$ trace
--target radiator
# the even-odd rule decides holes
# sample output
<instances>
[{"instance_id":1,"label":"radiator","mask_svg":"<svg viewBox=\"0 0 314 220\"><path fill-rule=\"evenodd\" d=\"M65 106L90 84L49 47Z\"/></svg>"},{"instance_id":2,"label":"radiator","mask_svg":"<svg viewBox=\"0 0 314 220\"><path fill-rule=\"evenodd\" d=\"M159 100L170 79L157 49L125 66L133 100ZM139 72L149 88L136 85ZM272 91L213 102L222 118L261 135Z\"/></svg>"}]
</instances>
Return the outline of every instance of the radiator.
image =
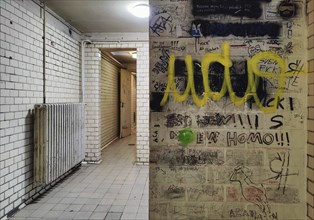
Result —
<instances>
[{"instance_id":1,"label":"radiator","mask_svg":"<svg viewBox=\"0 0 314 220\"><path fill-rule=\"evenodd\" d=\"M35 185L46 185L56 180L66 173L72 168L79 164L84 159L85 153L85 116L84 105L80 103L73 103L69 104L41 104L35 105L34 145L34 179Z\"/></svg>"}]
</instances>

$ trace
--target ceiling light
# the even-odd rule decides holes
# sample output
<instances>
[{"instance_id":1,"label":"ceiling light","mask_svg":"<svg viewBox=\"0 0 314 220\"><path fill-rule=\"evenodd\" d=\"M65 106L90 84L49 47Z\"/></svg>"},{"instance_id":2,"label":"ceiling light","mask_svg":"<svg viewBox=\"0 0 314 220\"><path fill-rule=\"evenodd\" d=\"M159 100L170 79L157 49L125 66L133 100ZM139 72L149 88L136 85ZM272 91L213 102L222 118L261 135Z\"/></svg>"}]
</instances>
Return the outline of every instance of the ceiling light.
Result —
<instances>
[{"instance_id":1,"label":"ceiling light","mask_svg":"<svg viewBox=\"0 0 314 220\"><path fill-rule=\"evenodd\" d=\"M149 17L149 13L150 13L148 4L144 3L136 3L138 4L133 4L128 6L129 13L130 11L134 16L138 17L143 18Z\"/></svg>"},{"instance_id":2,"label":"ceiling light","mask_svg":"<svg viewBox=\"0 0 314 220\"><path fill-rule=\"evenodd\" d=\"M129 52L132 57L132 58L136 59L137 58L137 54L136 51L134 52Z\"/></svg>"}]
</instances>

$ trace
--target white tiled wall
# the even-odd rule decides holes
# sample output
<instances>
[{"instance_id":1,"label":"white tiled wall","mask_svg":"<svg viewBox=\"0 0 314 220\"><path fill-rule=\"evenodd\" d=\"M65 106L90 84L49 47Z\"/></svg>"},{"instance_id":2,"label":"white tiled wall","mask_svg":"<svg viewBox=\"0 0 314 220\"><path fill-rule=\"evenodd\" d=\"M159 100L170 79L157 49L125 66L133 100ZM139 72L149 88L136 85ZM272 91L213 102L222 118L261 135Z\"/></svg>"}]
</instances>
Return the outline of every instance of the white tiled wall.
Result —
<instances>
[{"instance_id":1,"label":"white tiled wall","mask_svg":"<svg viewBox=\"0 0 314 220\"><path fill-rule=\"evenodd\" d=\"M149 160L149 72L148 74L149 68L149 52L148 43L143 44L139 44L137 47L137 106L137 162L140 164L148 164Z\"/></svg>"},{"instance_id":2,"label":"white tiled wall","mask_svg":"<svg viewBox=\"0 0 314 220\"><path fill-rule=\"evenodd\" d=\"M77 41L69 37L64 33L59 30L48 24L46 28L46 37L47 41L46 46L47 51L46 58L46 66L47 88L47 102L79 102L80 97L81 81L80 68L81 64L80 49L80 43Z\"/></svg>"},{"instance_id":3,"label":"white tiled wall","mask_svg":"<svg viewBox=\"0 0 314 220\"><path fill-rule=\"evenodd\" d=\"M0 79L0 87L1 91L0 100L0 151L1 155L0 160L0 219L4 216L37 193L41 189L33 187L33 111L34 104L43 102L43 20L36 14L22 6L23 1L11 0L0 0L0 39L1 59L0 66L1 70ZM47 102L78 102L80 98L80 44L65 33L56 29L47 23L47 42L46 46L47 50L46 62L47 82ZM35 11L39 11L39 6L34 4ZM31 0L26 3L31 4Z\"/></svg>"},{"instance_id":4,"label":"white tiled wall","mask_svg":"<svg viewBox=\"0 0 314 220\"><path fill-rule=\"evenodd\" d=\"M86 114L86 156L85 160L91 162L99 162L101 157L100 146L100 130L99 126L100 112L100 91L99 87L100 83L100 79L101 63L100 64L101 56L100 49L89 46L88 48L85 48L85 92Z\"/></svg>"},{"instance_id":5,"label":"white tiled wall","mask_svg":"<svg viewBox=\"0 0 314 220\"><path fill-rule=\"evenodd\" d=\"M125 42L115 43L107 42L88 45L85 51L86 69L85 98L87 106L87 117L86 115L87 122L86 126L87 134L87 155L86 160L96 162L100 160L101 154L99 122L100 118L99 111L100 96L99 92L100 68L100 52L99 48L137 48L137 124L137 163L142 164L148 163L149 155L149 147L148 143L149 139L149 88L148 67L149 63L148 50L148 42L137 42L131 43ZM119 34L119 37L124 36L124 34ZM127 38L127 34L125 34L125 38Z\"/></svg>"}]
</instances>

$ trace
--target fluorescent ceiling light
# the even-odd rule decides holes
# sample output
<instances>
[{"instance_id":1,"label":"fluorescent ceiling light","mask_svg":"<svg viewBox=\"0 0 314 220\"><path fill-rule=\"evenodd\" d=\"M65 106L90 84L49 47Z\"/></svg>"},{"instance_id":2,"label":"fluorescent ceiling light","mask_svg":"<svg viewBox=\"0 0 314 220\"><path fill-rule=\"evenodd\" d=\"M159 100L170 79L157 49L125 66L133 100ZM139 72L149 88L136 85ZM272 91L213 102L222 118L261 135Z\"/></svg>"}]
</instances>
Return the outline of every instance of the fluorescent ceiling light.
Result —
<instances>
[{"instance_id":1,"label":"fluorescent ceiling light","mask_svg":"<svg viewBox=\"0 0 314 220\"><path fill-rule=\"evenodd\" d=\"M132 58L136 59L137 58L137 54L136 51L134 52L130 52L130 54L132 57Z\"/></svg>"},{"instance_id":2,"label":"fluorescent ceiling light","mask_svg":"<svg viewBox=\"0 0 314 220\"><path fill-rule=\"evenodd\" d=\"M149 5L146 3L139 3L135 4L132 4L128 6L129 13L130 11L134 16L138 17L143 18L149 17L149 13L150 13L149 9Z\"/></svg>"}]
</instances>

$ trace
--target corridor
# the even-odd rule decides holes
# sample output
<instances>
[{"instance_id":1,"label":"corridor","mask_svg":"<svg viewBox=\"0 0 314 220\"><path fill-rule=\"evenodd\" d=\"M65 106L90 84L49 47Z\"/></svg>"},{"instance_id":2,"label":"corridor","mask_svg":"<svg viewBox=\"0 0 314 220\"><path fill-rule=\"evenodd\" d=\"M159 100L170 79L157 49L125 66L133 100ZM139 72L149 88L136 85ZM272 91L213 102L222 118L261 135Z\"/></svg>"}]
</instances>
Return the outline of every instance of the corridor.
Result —
<instances>
[{"instance_id":1,"label":"corridor","mask_svg":"<svg viewBox=\"0 0 314 220\"><path fill-rule=\"evenodd\" d=\"M118 140L102 151L102 164L84 164L77 170L55 186L42 196L13 215L10 219L15 220L30 219L28 220L47 219L93 219L112 220L121 219L144 220L148 220L148 166L135 165L136 154L135 137L130 135L129 137Z\"/></svg>"}]
</instances>

